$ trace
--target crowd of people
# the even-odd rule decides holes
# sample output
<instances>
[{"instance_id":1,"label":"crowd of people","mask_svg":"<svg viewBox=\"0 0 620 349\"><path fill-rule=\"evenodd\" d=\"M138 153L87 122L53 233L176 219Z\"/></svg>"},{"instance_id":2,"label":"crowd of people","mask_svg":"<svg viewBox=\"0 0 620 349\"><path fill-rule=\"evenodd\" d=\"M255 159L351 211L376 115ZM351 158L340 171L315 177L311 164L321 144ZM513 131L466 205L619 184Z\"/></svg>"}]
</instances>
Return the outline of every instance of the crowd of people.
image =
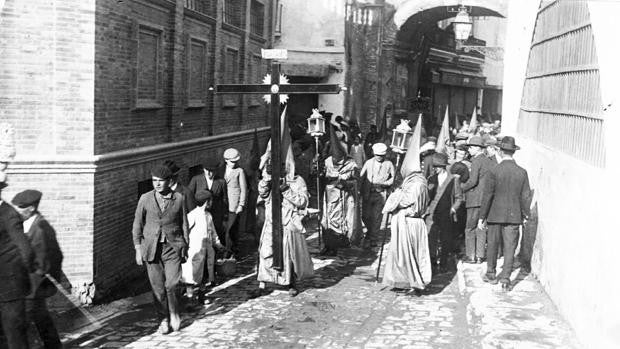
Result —
<instances>
[{"instance_id":1,"label":"crowd of people","mask_svg":"<svg viewBox=\"0 0 620 349\"><path fill-rule=\"evenodd\" d=\"M284 131L282 178L274 182L272 177L271 147L255 162L256 169L243 169L239 164L242 155L234 148L227 149L222 157L227 166L221 171L218 159L210 158L203 161L203 172L195 175L185 187L178 180L179 167L170 160L152 170L154 190L141 196L136 212L133 233L137 264L145 264L162 318L161 333L179 330L179 285L184 285L185 296L196 301L216 281L213 267L215 259L222 256L233 257L239 254L239 216L253 216L257 224L252 228L261 232L258 239L257 296L262 295L268 283L285 286L292 297L297 294L297 282L312 276L314 267L305 238L310 208L320 219L322 242L321 256L336 256L339 249L352 246L367 249L384 248L389 228L390 243L386 252L386 265L382 282L396 290L420 294L431 281L432 275L455 269L457 258L466 263L482 263L486 260L488 265L484 280L509 290L511 269L519 238L520 227L529 214L529 186L526 171L517 165L512 156L518 148L513 137L499 137L499 124L473 128L467 125L446 137L423 136L421 121L417 122L401 164L385 142L386 138L372 124L368 134L363 138L358 125L326 115L329 127L327 134L315 138L309 137L302 125L290 125L289 132ZM272 185L279 185L282 226L281 246L274 246L272 219ZM496 259L501 252L505 258L502 272L496 276ZM282 267L276 267L276 251L282 251Z\"/></svg>"},{"instance_id":2,"label":"crowd of people","mask_svg":"<svg viewBox=\"0 0 620 349\"><path fill-rule=\"evenodd\" d=\"M510 279L521 227L529 215L530 190L526 171L515 163L512 155L519 149L512 136L499 137L499 124L478 127L464 124L460 130L441 130L438 137L424 135L421 117L415 125L408 147L398 154L386 145L387 136L373 125L364 137L358 124L325 114L329 127L324 136L312 138L302 125L290 125L283 133L282 179L272 179L271 146L258 159L246 159L246 169L240 166L242 155L236 148L225 149L222 159L207 157L201 164L202 170L184 185L180 177L181 167L169 159L151 169L153 189L141 195L136 208L132 231L136 265L145 266L161 321L158 331L164 334L180 329L183 295L191 302L202 302L204 294L216 284L216 258L233 259L242 253L240 233L257 231L258 255L256 296L262 295L268 283L285 286L292 297L298 294L297 282L313 275L314 268L306 240L309 212L316 216L322 243L321 256L336 256L340 248L382 249L387 246L383 283L395 290L420 295L430 283L433 275L454 269L459 258L465 263L488 263L484 281L510 289ZM46 308L45 299L54 293L53 280L59 277L62 257L53 229L38 211L42 193L34 189L15 195L11 205L0 203L0 261L3 274L13 275L0 285L2 326L10 348L26 348L26 318L34 322L47 348L60 347L58 334ZM273 202L281 208L281 246L275 246L271 215ZM504 255L503 271L496 276L497 256ZM279 187L280 200L272 198L274 184ZM6 178L0 178L0 189L5 186ZM281 250L283 261L275 261Z\"/></svg>"}]
</instances>

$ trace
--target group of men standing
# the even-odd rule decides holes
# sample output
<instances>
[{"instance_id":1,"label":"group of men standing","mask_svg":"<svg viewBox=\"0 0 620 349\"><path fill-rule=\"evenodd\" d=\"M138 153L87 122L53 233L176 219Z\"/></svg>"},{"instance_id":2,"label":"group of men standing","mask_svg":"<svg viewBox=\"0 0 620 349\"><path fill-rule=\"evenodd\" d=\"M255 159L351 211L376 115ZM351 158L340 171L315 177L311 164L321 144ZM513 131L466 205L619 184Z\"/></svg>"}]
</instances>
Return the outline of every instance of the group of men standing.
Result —
<instances>
[{"instance_id":1,"label":"group of men standing","mask_svg":"<svg viewBox=\"0 0 620 349\"><path fill-rule=\"evenodd\" d=\"M37 190L25 190L15 195L10 203L0 200L0 279L0 319L1 323L0 346L12 349L29 348L28 326L33 323L45 348L62 348L60 337L47 308L46 299L56 293L56 281L61 279L63 255L58 244L55 231L39 210L42 193ZM6 162L0 162L0 193L8 185L6 181Z\"/></svg>"}]
</instances>

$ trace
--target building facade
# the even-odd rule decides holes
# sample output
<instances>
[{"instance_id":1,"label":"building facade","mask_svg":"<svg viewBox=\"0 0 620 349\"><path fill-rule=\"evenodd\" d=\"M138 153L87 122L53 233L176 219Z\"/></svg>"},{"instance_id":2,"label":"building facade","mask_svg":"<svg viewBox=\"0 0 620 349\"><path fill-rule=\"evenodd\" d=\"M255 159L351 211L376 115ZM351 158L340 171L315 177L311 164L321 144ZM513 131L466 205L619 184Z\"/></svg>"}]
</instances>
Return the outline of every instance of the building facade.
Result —
<instances>
[{"instance_id":1,"label":"building facade","mask_svg":"<svg viewBox=\"0 0 620 349\"><path fill-rule=\"evenodd\" d=\"M220 83L254 83L267 72L266 62L261 59L261 49L272 47L276 15L275 1L266 0L136 0L118 1L96 0L7 0L0 9L0 119L13 125L16 131L17 155L9 167L9 186L2 195L7 201L18 191L34 187L44 193L41 209L58 231L58 238L65 257L63 268L68 280L78 291L95 285L98 296L104 296L134 278L144 276L133 260L131 233L133 214L139 195L150 189L150 167L166 159L173 159L183 167L182 178L186 181L207 156L220 157L226 147L238 147L247 158L255 129L264 144L268 131L267 108L258 96L214 96L209 86Z\"/></svg>"},{"instance_id":2,"label":"building facade","mask_svg":"<svg viewBox=\"0 0 620 349\"><path fill-rule=\"evenodd\" d=\"M293 83L319 83L344 85L344 79L346 67L344 59L344 36L345 0L321 0L317 1L295 0L278 0L277 4L279 12L278 21L279 25L276 32L274 47L288 50L288 59L282 63L281 70L289 79ZM344 94L322 95L289 95L288 107L287 111L294 122L305 122L315 108L338 115L343 115L344 99Z\"/></svg>"}]
</instances>

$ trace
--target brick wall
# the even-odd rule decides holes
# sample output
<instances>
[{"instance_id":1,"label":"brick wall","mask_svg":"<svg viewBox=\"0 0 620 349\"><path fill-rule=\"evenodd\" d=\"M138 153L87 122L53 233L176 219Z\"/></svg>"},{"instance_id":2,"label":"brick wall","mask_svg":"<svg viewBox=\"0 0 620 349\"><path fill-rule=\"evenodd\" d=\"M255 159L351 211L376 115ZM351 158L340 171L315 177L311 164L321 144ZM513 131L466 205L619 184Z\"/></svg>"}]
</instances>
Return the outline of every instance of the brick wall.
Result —
<instances>
[{"instance_id":1,"label":"brick wall","mask_svg":"<svg viewBox=\"0 0 620 349\"><path fill-rule=\"evenodd\" d=\"M94 0L57 0L52 2L41 0L24 1L8 0L0 10L0 108L0 120L11 123L16 130L18 156L71 155L92 153L92 138L93 62Z\"/></svg>"},{"instance_id":2,"label":"brick wall","mask_svg":"<svg viewBox=\"0 0 620 349\"><path fill-rule=\"evenodd\" d=\"M98 291L97 297L103 297L126 284L126 282L138 277L146 278L145 270L135 265L132 237L132 224L139 194L137 182L151 179L150 168L166 159L172 159L183 168L181 177L184 182L188 182L188 169L203 162L207 157L211 156L221 159L225 148L236 147L242 154L241 164L246 162L250 152L254 133L250 131L203 141L199 145L185 146L159 151L131 155L123 160L128 165L118 166L119 160L112 160L108 164L102 163L101 168L95 175L94 205L94 278ZM261 149L265 147L268 131L264 130L259 133Z\"/></svg>"},{"instance_id":3,"label":"brick wall","mask_svg":"<svg viewBox=\"0 0 620 349\"><path fill-rule=\"evenodd\" d=\"M267 48L271 40L249 40L249 22L242 29L222 23L222 1L218 2L217 19L183 8L184 1L170 1L164 0L150 1L132 0L123 2L107 1L97 1L95 108L95 154L205 136L265 126L267 107L248 104L246 98L234 96L214 97L207 92L204 98L204 106L194 107L187 106L187 44L192 37L207 41L207 85L227 82L224 69L226 48L233 48L239 51L238 82L246 81L247 65L251 57L246 54L251 44L251 51L260 53L260 48ZM162 95L158 97L161 106L136 109L135 90L136 74L141 74L137 60L137 41L136 30L141 24L152 25L162 29L161 82ZM223 97L239 101L236 105L223 106Z\"/></svg>"}]
</instances>

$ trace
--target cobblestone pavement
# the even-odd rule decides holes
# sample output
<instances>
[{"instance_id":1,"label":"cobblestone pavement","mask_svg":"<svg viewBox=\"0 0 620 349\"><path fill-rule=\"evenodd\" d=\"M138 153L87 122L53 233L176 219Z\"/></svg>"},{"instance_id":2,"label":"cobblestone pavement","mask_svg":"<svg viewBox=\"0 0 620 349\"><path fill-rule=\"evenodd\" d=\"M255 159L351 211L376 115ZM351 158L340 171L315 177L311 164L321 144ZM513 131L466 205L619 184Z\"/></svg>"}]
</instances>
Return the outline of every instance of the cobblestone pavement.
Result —
<instances>
[{"instance_id":1,"label":"cobblestone pavement","mask_svg":"<svg viewBox=\"0 0 620 349\"><path fill-rule=\"evenodd\" d=\"M166 335L156 333L158 325L148 294L131 300L122 300L98 329L66 334L67 347L95 348L106 347L151 348L437 348L573 348L578 347L570 329L562 320L536 280L529 276L520 275L514 290L505 294L498 287L483 283L481 277L484 265L458 265L458 271L436 275L427 292L420 296L394 292L375 282L377 251L348 249L331 258L314 258L316 276L300 284L300 294L292 299L284 289L269 287L269 294L254 299L249 294L258 286L253 271L255 260L250 258L241 263L236 277L218 286L208 295L212 304L190 308L183 315L182 330Z\"/></svg>"}]
</instances>

